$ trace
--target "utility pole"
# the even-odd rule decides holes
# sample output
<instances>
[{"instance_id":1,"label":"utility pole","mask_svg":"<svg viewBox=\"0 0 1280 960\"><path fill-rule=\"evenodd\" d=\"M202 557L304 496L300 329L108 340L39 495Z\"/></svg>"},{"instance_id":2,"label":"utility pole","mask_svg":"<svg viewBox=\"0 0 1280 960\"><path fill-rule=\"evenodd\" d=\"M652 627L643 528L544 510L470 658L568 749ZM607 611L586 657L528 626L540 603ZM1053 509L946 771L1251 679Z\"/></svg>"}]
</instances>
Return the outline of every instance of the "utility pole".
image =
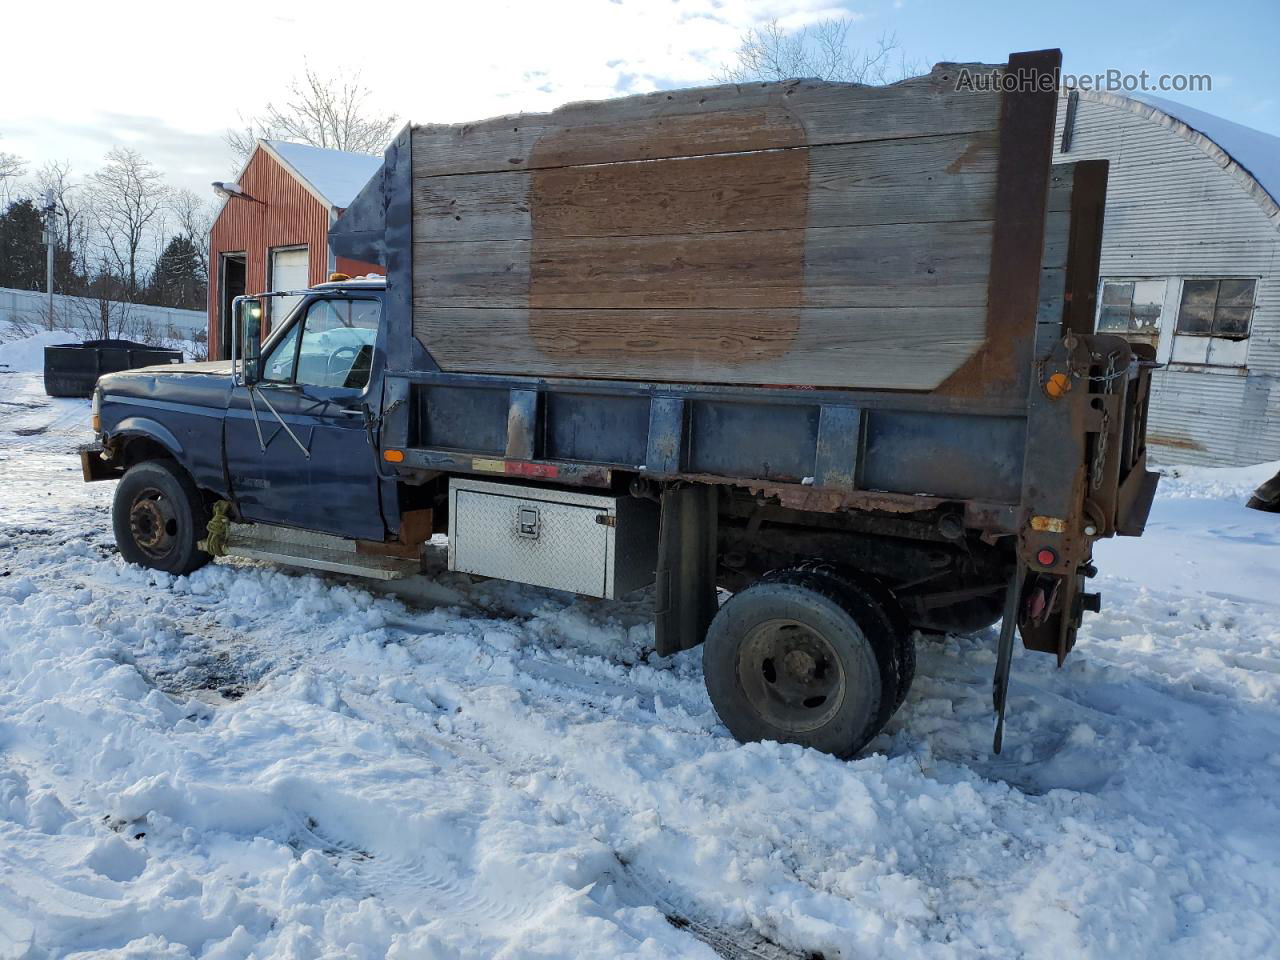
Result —
<instances>
[{"instance_id":1,"label":"utility pole","mask_svg":"<svg viewBox=\"0 0 1280 960\"><path fill-rule=\"evenodd\" d=\"M54 326L54 278L55 248L57 240L56 220L57 206L52 192L46 192L43 197L44 229L43 239L46 246L46 253L47 329L52 330Z\"/></svg>"}]
</instances>

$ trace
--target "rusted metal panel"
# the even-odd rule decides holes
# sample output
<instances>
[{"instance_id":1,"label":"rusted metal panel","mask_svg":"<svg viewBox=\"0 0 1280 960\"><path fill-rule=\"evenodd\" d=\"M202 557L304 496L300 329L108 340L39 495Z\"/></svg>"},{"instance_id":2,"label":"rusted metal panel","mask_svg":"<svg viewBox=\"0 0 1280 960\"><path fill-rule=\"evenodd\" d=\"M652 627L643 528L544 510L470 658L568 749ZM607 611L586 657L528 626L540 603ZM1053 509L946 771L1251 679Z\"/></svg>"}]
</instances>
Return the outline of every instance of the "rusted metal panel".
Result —
<instances>
[{"instance_id":1,"label":"rusted metal panel","mask_svg":"<svg viewBox=\"0 0 1280 960\"><path fill-rule=\"evenodd\" d=\"M535 458L535 443L537 420L538 393L533 390L511 390L507 424L507 440L505 456L512 459L529 460Z\"/></svg>"},{"instance_id":2,"label":"rusted metal panel","mask_svg":"<svg viewBox=\"0 0 1280 960\"><path fill-rule=\"evenodd\" d=\"M1007 74L1017 78L1019 86L1002 95L995 221L989 278L985 342L980 350L942 384L938 391L955 395L986 395L1025 396L1031 365L1040 276L1061 54L1057 49L1010 55Z\"/></svg>"},{"instance_id":3,"label":"rusted metal panel","mask_svg":"<svg viewBox=\"0 0 1280 960\"><path fill-rule=\"evenodd\" d=\"M1093 331L1098 288L1109 165L1105 159L1076 162L1071 197L1071 224L1065 286L1064 327L1084 335Z\"/></svg>"},{"instance_id":4,"label":"rusted metal panel","mask_svg":"<svg viewBox=\"0 0 1280 960\"><path fill-rule=\"evenodd\" d=\"M334 258L334 269L338 272L354 277L372 274L385 274L385 268L374 263L339 256Z\"/></svg>"},{"instance_id":5,"label":"rusted metal panel","mask_svg":"<svg viewBox=\"0 0 1280 960\"><path fill-rule=\"evenodd\" d=\"M860 448L863 418L862 411L855 407L825 404L820 409L815 470L813 481L817 487L845 490L852 490L856 485L857 466Z\"/></svg>"},{"instance_id":6,"label":"rusted metal panel","mask_svg":"<svg viewBox=\"0 0 1280 960\"><path fill-rule=\"evenodd\" d=\"M658 475L670 475L680 472L682 465L682 453L685 430L685 403L682 398L657 396L651 400L645 465L647 470Z\"/></svg>"}]
</instances>

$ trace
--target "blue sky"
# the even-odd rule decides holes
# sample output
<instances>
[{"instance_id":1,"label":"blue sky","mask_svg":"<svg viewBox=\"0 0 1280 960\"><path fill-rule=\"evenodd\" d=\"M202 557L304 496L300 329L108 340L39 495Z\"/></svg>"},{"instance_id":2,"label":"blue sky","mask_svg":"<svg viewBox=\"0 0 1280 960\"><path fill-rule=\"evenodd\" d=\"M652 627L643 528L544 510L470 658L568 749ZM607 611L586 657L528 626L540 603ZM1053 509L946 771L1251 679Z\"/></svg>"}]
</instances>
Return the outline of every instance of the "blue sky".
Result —
<instances>
[{"instance_id":1,"label":"blue sky","mask_svg":"<svg viewBox=\"0 0 1280 960\"><path fill-rule=\"evenodd\" d=\"M880 0L846 6L865 15L855 27L868 37L876 37L881 24L894 32L907 55L932 64L944 58L1001 62L1010 52L1055 47L1064 50L1064 72L1093 74L1112 68L1135 73L1210 73L1214 90L1207 94L1171 93L1157 94L1280 136L1280 0L1217 0L1211 3L1182 0L1160 3L1134 3L1081 0L1071 4L1023 2L942 2L938 0Z\"/></svg>"},{"instance_id":2,"label":"blue sky","mask_svg":"<svg viewBox=\"0 0 1280 960\"><path fill-rule=\"evenodd\" d=\"M883 32L895 32L904 55L924 68L945 59L1003 63L1010 52L1060 46L1069 72L1210 73L1214 80L1212 93L1164 95L1273 134L1280 134L1276 45L1280 32L1280 0L1229 0L1140 4L1081 2L1072 5L962 0L473 0L384 0L368 13L343 0L310 0L300 7L253 0L219 0L218 4L131 0L126 11L98 0L48 0L8 5L5 14L6 35L31 41L8 44L0 61L0 84L29 94L0 99L0 150L18 153L34 168L48 160L70 160L79 175L93 170L112 145L127 144L153 160L175 183L211 197L209 182L235 176L237 166L222 139L226 129L280 96L306 61L324 70L355 71L373 92L372 106L415 122L459 122L516 112L546 110L566 102L710 82L733 53L744 31L773 19L790 28L841 15L853 18L852 41L872 44Z\"/></svg>"}]
</instances>

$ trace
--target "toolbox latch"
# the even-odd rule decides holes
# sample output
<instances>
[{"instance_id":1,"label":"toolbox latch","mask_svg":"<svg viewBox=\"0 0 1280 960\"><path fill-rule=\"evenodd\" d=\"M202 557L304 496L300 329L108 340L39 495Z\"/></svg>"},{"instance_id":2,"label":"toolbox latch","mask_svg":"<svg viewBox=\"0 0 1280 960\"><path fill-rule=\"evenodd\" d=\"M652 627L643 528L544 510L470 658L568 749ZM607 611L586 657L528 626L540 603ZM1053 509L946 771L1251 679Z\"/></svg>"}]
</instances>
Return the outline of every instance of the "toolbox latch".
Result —
<instances>
[{"instance_id":1,"label":"toolbox latch","mask_svg":"<svg viewBox=\"0 0 1280 960\"><path fill-rule=\"evenodd\" d=\"M540 515L536 507L522 505L517 508L517 533L519 537L530 539L538 539L540 532Z\"/></svg>"}]
</instances>

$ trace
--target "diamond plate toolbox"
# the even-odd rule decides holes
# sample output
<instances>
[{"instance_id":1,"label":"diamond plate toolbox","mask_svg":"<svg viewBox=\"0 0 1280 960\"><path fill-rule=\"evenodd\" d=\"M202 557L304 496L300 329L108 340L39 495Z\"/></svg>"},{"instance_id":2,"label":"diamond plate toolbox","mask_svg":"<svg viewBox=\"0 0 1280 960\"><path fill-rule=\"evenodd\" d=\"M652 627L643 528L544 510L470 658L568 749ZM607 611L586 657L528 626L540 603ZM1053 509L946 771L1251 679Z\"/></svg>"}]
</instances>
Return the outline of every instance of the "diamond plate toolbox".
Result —
<instances>
[{"instance_id":1,"label":"diamond plate toolbox","mask_svg":"<svg viewBox=\"0 0 1280 960\"><path fill-rule=\"evenodd\" d=\"M651 501L625 496L564 491L456 477L450 481L448 558L451 570L612 599L653 582L657 555L658 505Z\"/></svg>"}]
</instances>

